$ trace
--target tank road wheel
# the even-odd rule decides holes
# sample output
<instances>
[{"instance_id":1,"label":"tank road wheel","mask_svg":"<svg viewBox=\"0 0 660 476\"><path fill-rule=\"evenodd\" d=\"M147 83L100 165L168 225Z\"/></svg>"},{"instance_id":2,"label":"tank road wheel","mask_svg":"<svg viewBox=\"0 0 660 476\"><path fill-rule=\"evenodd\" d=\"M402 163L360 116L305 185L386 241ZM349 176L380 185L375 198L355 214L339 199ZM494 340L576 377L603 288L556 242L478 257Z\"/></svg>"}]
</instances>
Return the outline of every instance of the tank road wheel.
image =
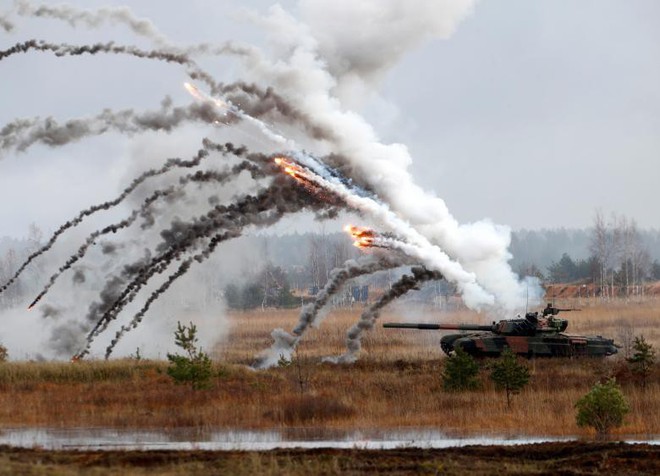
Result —
<instances>
[{"instance_id":1,"label":"tank road wheel","mask_svg":"<svg viewBox=\"0 0 660 476\"><path fill-rule=\"evenodd\" d=\"M441 340L440 344L441 348L446 355L449 356L450 356L453 351L453 346L450 344L446 342Z\"/></svg>"}]
</instances>

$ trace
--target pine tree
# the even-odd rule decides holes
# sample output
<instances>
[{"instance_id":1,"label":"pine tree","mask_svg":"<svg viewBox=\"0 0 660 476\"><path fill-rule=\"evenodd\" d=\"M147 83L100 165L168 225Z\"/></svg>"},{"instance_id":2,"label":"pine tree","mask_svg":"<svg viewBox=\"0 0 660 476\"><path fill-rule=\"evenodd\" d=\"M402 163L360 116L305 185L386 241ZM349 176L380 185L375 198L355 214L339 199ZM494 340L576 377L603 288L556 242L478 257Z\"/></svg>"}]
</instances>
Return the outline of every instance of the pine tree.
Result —
<instances>
[{"instance_id":1,"label":"pine tree","mask_svg":"<svg viewBox=\"0 0 660 476\"><path fill-rule=\"evenodd\" d=\"M621 426L623 422L623 418L631 410L615 380L613 378L602 384L598 383L588 393L578 400L575 406L577 409L576 421L579 427L583 427L587 426L595 429L600 437L607 435L612 428Z\"/></svg>"},{"instance_id":2,"label":"pine tree","mask_svg":"<svg viewBox=\"0 0 660 476\"><path fill-rule=\"evenodd\" d=\"M645 389L648 379L652 372L655 360L655 351L653 348L652 344L646 342L643 336L635 337L633 348L633 353L631 357L627 359L633 373L639 376L642 384L642 388Z\"/></svg>"},{"instance_id":3,"label":"pine tree","mask_svg":"<svg viewBox=\"0 0 660 476\"><path fill-rule=\"evenodd\" d=\"M197 329L195 325L191 322L189 326L183 325L177 321L177 329L175 332L175 344L186 352L187 355L180 355L166 354L170 364L167 370L168 375L178 384L186 383L190 383L194 390L204 389L210 387L212 372L212 363L208 355L199 348L197 346L198 339L196 335Z\"/></svg>"},{"instance_id":4,"label":"pine tree","mask_svg":"<svg viewBox=\"0 0 660 476\"><path fill-rule=\"evenodd\" d=\"M507 399L507 407L511 409L511 397L519 392L526 386L529 381L530 376L528 366L519 363L514 353L508 348L506 348L499 359L493 363L490 378L495 382L496 388L505 390Z\"/></svg>"},{"instance_id":5,"label":"pine tree","mask_svg":"<svg viewBox=\"0 0 660 476\"><path fill-rule=\"evenodd\" d=\"M460 347L456 347L454 355L446 359L444 369L442 375L444 389L448 391L458 391L473 390L479 387L478 375L479 371L479 366L473 357L468 354Z\"/></svg>"}]
</instances>

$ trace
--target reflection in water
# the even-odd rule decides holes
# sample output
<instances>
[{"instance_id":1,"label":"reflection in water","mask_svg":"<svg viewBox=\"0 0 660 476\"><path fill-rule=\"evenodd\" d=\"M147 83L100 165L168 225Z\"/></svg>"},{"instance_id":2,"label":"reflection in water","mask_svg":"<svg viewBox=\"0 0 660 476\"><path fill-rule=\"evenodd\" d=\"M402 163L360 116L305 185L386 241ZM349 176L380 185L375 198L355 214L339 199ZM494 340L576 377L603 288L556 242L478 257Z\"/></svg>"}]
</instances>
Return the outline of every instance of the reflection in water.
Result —
<instances>
[{"instance_id":1,"label":"reflection in water","mask_svg":"<svg viewBox=\"0 0 660 476\"><path fill-rule=\"evenodd\" d=\"M71 429L37 428L8 428L0 430L0 444L18 447L38 447L46 449L113 450L146 450L157 449L180 450L268 450L278 448L342 448L389 449L406 447L425 448L442 448L473 445L509 445L574 440L569 437L560 438L516 436L490 436L459 438L434 430L371 430L354 431L330 430L314 428L290 428L279 430L206 431L197 429L153 430L75 428ZM660 445L660 440L654 437L647 440L635 441Z\"/></svg>"}]
</instances>

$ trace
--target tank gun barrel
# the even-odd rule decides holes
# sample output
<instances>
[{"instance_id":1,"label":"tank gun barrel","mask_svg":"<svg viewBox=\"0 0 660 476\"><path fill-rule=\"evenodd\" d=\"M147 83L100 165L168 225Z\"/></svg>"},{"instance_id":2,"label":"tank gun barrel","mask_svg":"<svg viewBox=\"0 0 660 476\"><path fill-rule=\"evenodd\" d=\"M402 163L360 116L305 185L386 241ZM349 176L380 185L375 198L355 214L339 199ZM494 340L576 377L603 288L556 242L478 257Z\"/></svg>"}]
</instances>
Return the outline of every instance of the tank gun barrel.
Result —
<instances>
[{"instance_id":1,"label":"tank gun barrel","mask_svg":"<svg viewBox=\"0 0 660 476\"><path fill-rule=\"evenodd\" d=\"M424 330L453 330L476 331L492 331L494 326L490 325L457 324L444 324L422 323L384 323L382 327L387 328L419 329Z\"/></svg>"}]
</instances>

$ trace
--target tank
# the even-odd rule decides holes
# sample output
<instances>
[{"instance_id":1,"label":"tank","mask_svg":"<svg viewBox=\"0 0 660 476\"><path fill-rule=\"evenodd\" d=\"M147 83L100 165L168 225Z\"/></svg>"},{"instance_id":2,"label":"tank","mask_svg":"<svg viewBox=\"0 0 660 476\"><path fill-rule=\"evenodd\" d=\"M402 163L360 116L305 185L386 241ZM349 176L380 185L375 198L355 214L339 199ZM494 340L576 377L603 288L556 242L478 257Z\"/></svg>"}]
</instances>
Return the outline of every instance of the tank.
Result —
<instances>
[{"instance_id":1,"label":"tank","mask_svg":"<svg viewBox=\"0 0 660 476\"><path fill-rule=\"evenodd\" d=\"M601 336L583 336L564 334L568 326L568 320L556 317L562 311L574 311L578 309L562 309L549 305L540 312L529 312L522 318L494 322L490 325L405 323L384 323L382 327L391 328L434 330L458 330L464 332L445 335L441 338L440 346L447 355L451 355L459 347L467 353L475 357L497 357L508 347L516 354L528 357L604 357L617 353L617 347L612 339L608 339Z\"/></svg>"}]
</instances>

